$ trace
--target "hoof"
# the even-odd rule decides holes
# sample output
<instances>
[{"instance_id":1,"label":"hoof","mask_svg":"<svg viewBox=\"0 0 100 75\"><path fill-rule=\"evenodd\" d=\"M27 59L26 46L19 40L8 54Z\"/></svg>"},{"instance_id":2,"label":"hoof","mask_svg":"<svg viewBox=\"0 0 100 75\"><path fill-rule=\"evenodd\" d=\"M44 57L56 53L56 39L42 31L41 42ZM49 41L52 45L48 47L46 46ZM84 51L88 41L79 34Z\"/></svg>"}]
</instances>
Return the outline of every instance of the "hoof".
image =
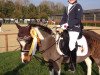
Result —
<instances>
[{"instance_id":1,"label":"hoof","mask_svg":"<svg viewBox=\"0 0 100 75\"><path fill-rule=\"evenodd\" d=\"M72 71L71 69L68 70L69 72L74 74L75 72L76 71Z\"/></svg>"}]
</instances>

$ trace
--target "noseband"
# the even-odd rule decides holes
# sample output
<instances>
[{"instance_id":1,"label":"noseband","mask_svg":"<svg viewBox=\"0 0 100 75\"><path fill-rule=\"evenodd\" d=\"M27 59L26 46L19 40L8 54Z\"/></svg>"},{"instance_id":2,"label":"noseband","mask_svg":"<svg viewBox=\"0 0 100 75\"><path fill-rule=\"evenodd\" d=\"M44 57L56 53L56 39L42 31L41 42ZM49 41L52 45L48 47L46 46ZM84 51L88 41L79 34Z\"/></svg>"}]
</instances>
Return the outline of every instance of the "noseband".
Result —
<instances>
[{"instance_id":1,"label":"noseband","mask_svg":"<svg viewBox=\"0 0 100 75\"><path fill-rule=\"evenodd\" d=\"M22 37L18 37L18 41L22 41L25 40L25 41L31 38L31 36L26 36Z\"/></svg>"},{"instance_id":2,"label":"noseband","mask_svg":"<svg viewBox=\"0 0 100 75\"><path fill-rule=\"evenodd\" d=\"M18 39L16 40L21 41L25 41L25 42L31 38L31 36L25 36L23 37L18 37ZM29 52L29 50L21 50L21 52Z\"/></svg>"},{"instance_id":3,"label":"noseband","mask_svg":"<svg viewBox=\"0 0 100 75\"><path fill-rule=\"evenodd\" d=\"M29 52L29 50L23 50L25 51L21 50L21 52Z\"/></svg>"}]
</instances>

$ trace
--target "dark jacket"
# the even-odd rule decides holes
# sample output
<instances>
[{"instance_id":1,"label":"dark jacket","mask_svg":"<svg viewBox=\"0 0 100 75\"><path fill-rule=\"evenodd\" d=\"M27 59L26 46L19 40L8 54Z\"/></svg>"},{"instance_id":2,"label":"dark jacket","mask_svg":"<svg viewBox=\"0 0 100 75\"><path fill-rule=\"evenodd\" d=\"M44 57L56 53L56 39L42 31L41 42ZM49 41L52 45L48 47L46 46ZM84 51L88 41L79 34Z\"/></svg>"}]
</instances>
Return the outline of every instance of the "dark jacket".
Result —
<instances>
[{"instance_id":1,"label":"dark jacket","mask_svg":"<svg viewBox=\"0 0 100 75\"><path fill-rule=\"evenodd\" d=\"M81 18L83 15L83 10L80 4L77 3L73 5L70 10L69 14L67 14L68 7L66 7L66 9L64 13L61 21L60 24L61 25L65 23L68 23L69 27L68 30L71 31L75 31L80 32L82 30L83 26L81 22Z\"/></svg>"}]
</instances>

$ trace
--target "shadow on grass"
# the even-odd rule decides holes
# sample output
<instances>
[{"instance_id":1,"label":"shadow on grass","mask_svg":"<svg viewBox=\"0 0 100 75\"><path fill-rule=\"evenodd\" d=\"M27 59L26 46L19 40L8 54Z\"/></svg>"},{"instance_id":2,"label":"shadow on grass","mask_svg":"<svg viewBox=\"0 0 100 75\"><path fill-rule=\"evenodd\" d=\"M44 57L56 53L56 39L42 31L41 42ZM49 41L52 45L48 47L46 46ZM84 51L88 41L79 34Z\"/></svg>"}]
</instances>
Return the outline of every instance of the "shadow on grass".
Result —
<instances>
[{"instance_id":1,"label":"shadow on grass","mask_svg":"<svg viewBox=\"0 0 100 75\"><path fill-rule=\"evenodd\" d=\"M21 62L21 64L16 67L16 68L11 71L6 72L4 75L19 75L19 72L17 72L28 64L22 64Z\"/></svg>"}]
</instances>

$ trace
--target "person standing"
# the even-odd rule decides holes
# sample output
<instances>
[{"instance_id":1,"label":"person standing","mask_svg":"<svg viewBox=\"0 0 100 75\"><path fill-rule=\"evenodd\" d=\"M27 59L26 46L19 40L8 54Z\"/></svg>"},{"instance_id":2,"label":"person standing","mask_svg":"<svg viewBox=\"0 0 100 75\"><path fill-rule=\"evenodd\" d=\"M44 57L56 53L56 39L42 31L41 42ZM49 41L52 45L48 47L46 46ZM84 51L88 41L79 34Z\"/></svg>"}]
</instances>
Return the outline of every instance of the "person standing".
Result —
<instances>
[{"instance_id":1,"label":"person standing","mask_svg":"<svg viewBox=\"0 0 100 75\"><path fill-rule=\"evenodd\" d=\"M66 9L62 17L62 19L60 23L60 24L63 29L67 29L68 30L69 38L69 43L70 55L70 59L69 68L71 71L75 71L76 67L76 58L77 60L76 55L77 47L76 46L76 42L78 38L80 33L82 33L83 26L81 22L81 18L83 15L83 11L82 6L76 1L78 0L68 0L68 7L66 7Z\"/></svg>"},{"instance_id":2,"label":"person standing","mask_svg":"<svg viewBox=\"0 0 100 75\"><path fill-rule=\"evenodd\" d=\"M3 32L1 28L2 24L2 20L0 20L0 32Z\"/></svg>"}]
</instances>

